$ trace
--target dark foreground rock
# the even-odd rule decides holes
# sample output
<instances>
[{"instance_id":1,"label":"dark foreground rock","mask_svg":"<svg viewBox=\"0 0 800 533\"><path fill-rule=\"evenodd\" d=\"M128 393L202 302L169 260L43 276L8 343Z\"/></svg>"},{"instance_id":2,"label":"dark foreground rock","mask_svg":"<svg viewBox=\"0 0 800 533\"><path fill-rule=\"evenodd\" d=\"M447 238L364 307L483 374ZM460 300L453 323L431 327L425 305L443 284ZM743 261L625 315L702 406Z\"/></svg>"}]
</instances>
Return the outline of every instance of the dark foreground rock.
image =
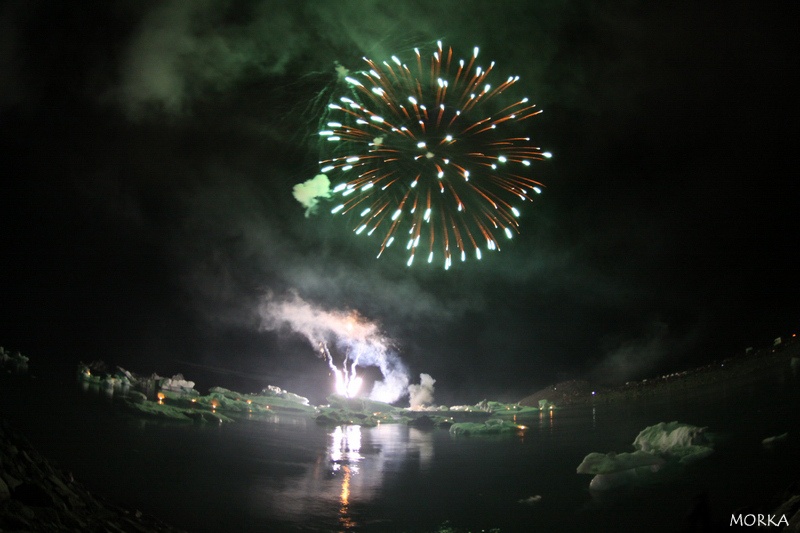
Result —
<instances>
[{"instance_id":1,"label":"dark foreground rock","mask_svg":"<svg viewBox=\"0 0 800 533\"><path fill-rule=\"evenodd\" d=\"M14 430L4 421L0 420L0 531L31 532L118 532L147 533L162 532L177 533L181 531L139 511L130 511L109 503L91 493L81 484L72 479L71 474L60 471L34 450L23 436Z\"/></svg>"},{"instance_id":2,"label":"dark foreground rock","mask_svg":"<svg viewBox=\"0 0 800 533\"><path fill-rule=\"evenodd\" d=\"M762 505L742 508L735 511L733 515L739 517L742 523L749 525L753 523L762 525L757 530L766 530L781 531L785 533L800 533L800 481L796 481L783 491L774 495L769 501ZM728 523L723 525L732 525Z\"/></svg>"}]
</instances>

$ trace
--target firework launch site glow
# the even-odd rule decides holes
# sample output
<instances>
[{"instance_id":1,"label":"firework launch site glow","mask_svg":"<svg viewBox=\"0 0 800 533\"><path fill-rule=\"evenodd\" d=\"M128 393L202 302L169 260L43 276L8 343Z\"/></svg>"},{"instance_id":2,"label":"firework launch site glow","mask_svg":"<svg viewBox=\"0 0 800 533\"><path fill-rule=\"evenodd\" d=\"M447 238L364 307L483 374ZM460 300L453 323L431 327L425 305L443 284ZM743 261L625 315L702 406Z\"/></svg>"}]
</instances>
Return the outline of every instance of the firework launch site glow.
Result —
<instances>
[{"instance_id":1,"label":"firework launch site glow","mask_svg":"<svg viewBox=\"0 0 800 533\"><path fill-rule=\"evenodd\" d=\"M337 394L344 396L348 398L356 397L361 387L363 381L361 377L357 376L357 361L349 359L349 355L346 355L340 369L337 367L326 343L322 342L320 347L321 357L326 360L335 379L335 389Z\"/></svg>"},{"instance_id":2,"label":"firework launch site glow","mask_svg":"<svg viewBox=\"0 0 800 533\"><path fill-rule=\"evenodd\" d=\"M384 378L374 383L371 391L364 395L374 400L390 403L398 400L408 394L409 380L408 371L393 348L391 339L384 335L377 324L366 319L356 312L332 311L313 305L296 295L284 300L269 298L261 308L262 328L268 330L280 330L287 329L306 338L310 344L319 350L319 356L327 363L334 378L334 389L336 393L346 397L355 397L361 394L363 380L358 374L358 367L376 367Z\"/></svg>"},{"instance_id":3,"label":"firework launch site glow","mask_svg":"<svg viewBox=\"0 0 800 533\"><path fill-rule=\"evenodd\" d=\"M321 173L334 184L330 194L319 195L341 199L330 211L353 219L355 235L381 234L378 258L398 239L405 239L409 267L420 252L430 264L437 260L448 270L454 259L464 261L469 255L481 260L482 250L500 250L500 236L510 240L519 230L520 205L541 193L543 184L527 176L531 162L551 157L511 127L541 113L526 97L505 104L501 98L520 78L515 75L496 85L490 84L494 61L486 69L477 64L479 52L477 46L468 60L455 60L452 47L445 49L440 42L428 61L417 48L410 66L396 56L382 63L364 57L368 69L351 74L339 71L346 94L331 102L318 133L321 139Z\"/></svg>"}]
</instances>

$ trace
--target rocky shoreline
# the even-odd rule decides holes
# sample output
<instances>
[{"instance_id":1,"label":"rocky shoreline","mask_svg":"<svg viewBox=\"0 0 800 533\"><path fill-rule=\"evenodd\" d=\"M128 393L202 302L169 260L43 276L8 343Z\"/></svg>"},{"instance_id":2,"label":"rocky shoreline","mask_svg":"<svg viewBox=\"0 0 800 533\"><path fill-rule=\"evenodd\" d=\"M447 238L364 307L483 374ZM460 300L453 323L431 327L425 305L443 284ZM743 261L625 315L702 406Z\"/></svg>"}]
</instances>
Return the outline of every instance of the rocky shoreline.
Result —
<instances>
[{"instance_id":1,"label":"rocky shoreline","mask_svg":"<svg viewBox=\"0 0 800 533\"><path fill-rule=\"evenodd\" d=\"M58 532L73 531L77 533L95 532L166 533L178 533L182 531L140 511L125 509L94 495L68 473L61 470L39 454L20 433L15 430L4 420L0 420L0 531L17 532Z\"/></svg>"}]
</instances>

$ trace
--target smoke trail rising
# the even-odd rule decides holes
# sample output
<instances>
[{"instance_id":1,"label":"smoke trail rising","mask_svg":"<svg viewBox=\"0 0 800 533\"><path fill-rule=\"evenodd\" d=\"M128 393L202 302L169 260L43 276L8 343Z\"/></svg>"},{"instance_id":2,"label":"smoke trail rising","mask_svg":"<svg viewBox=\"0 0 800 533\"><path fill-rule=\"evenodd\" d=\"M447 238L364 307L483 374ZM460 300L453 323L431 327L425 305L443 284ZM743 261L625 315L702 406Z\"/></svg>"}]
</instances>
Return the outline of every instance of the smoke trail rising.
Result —
<instances>
[{"instance_id":1,"label":"smoke trail rising","mask_svg":"<svg viewBox=\"0 0 800 533\"><path fill-rule=\"evenodd\" d=\"M406 395L409 382L408 370L391 347L391 340L382 333L378 325L365 319L355 312L330 311L308 303L294 293L290 298L279 300L270 297L260 306L261 329L273 331L289 330L304 336L312 346L320 348L320 355L328 364L336 378L337 392L344 395L354 395L361 383L356 371L357 367L378 367L384 379L375 383L369 396L374 401L393 402ZM331 345L342 355L343 362L338 367L330 350Z\"/></svg>"},{"instance_id":2,"label":"smoke trail rising","mask_svg":"<svg viewBox=\"0 0 800 533\"><path fill-rule=\"evenodd\" d=\"M424 373L420 374L420 384L413 384L408 386L410 405L411 409L419 409L433 402L434 394L434 385L436 381L431 375Z\"/></svg>"}]
</instances>

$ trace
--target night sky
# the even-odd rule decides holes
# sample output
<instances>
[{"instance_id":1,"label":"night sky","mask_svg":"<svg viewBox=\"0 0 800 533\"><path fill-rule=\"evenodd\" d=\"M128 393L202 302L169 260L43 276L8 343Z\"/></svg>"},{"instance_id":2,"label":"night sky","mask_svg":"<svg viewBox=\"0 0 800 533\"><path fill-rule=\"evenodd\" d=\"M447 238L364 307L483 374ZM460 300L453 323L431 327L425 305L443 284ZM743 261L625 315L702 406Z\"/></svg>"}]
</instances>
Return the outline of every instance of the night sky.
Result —
<instances>
[{"instance_id":1,"label":"night sky","mask_svg":"<svg viewBox=\"0 0 800 533\"><path fill-rule=\"evenodd\" d=\"M35 372L72 371L79 360L102 359L140 373L182 373L199 385L258 390L271 383L320 401L331 389L327 368L303 337L263 330L258 310L265 298L295 294L327 310L354 310L382 326L415 380L422 371L435 377L438 403L473 403L485 397L514 401L552 382L582 377L612 383L679 370L744 352L800 328L800 285L797 281L799 112L795 101L799 42L797 2L604 2L155 1L103 2L4 2L0 10L0 156L5 179L0 196L0 345L29 354ZM377 243L330 214L330 203L308 219L291 188L319 173L318 122L336 79L335 63L360 70L363 55L378 59L434 46L438 38L467 56L477 44L485 63L495 59L499 78L520 75L516 88L545 111L525 124L526 132L554 158L531 166L531 176L547 185L543 194L523 209L520 236L480 261L457 262L450 271L420 261L408 269L403 253L374 259Z\"/></svg>"}]
</instances>

